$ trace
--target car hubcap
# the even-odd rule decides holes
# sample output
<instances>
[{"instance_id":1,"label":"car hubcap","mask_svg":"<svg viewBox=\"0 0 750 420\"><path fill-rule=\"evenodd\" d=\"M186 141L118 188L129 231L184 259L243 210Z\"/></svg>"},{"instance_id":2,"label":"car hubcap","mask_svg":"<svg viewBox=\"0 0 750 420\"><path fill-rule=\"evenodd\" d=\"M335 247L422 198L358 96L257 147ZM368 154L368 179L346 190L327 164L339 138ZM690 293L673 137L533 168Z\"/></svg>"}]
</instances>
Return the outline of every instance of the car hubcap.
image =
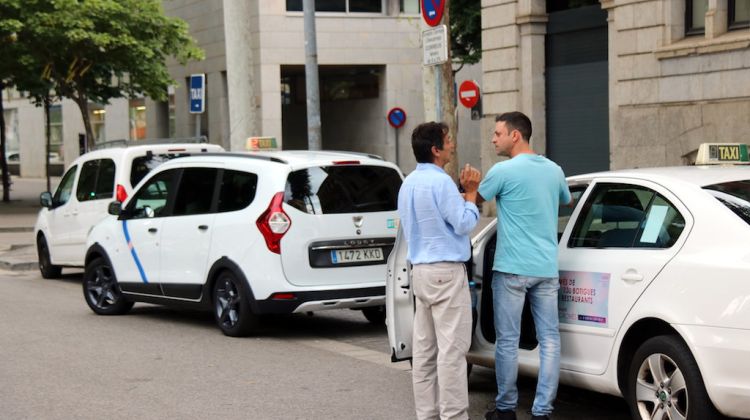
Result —
<instances>
[{"instance_id":1,"label":"car hubcap","mask_svg":"<svg viewBox=\"0 0 750 420\"><path fill-rule=\"evenodd\" d=\"M217 290L215 309L221 325L226 328L232 328L237 322L239 318L240 304L240 299L238 291L234 284L231 280L226 279L222 281L222 283Z\"/></svg>"},{"instance_id":2,"label":"car hubcap","mask_svg":"<svg viewBox=\"0 0 750 420\"><path fill-rule=\"evenodd\" d=\"M686 419L688 411L688 391L683 374L674 361L666 355L660 354L653 354L644 360L640 367L636 381L636 399L638 411L642 419L671 420Z\"/></svg>"},{"instance_id":3,"label":"car hubcap","mask_svg":"<svg viewBox=\"0 0 750 420\"><path fill-rule=\"evenodd\" d=\"M104 266L100 266L96 268L94 276L87 284L87 291L89 300L99 308L104 309L116 303L118 299L119 294L116 288L116 282L109 267Z\"/></svg>"}]
</instances>

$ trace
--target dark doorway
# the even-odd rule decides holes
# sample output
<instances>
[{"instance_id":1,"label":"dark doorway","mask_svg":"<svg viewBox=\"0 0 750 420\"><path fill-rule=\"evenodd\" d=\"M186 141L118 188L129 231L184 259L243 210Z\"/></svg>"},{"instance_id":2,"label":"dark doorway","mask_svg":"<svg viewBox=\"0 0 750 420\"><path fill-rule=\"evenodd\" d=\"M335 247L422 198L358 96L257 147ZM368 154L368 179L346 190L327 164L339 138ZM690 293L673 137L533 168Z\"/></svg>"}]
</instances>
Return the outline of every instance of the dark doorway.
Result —
<instances>
[{"instance_id":1,"label":"dark doorway","mask_svg":"<svg viewBox=\"0 0 750 420\"><path fill-rule=\"evenodd\" d=\"M548 2L549 17L545 42L546 86L547 156L561 166L567 175L608 170L610 165L609 148L608 53L607 12L602 9L598 2L571 0L567 2Z\"/></svg>"}]
</instances>

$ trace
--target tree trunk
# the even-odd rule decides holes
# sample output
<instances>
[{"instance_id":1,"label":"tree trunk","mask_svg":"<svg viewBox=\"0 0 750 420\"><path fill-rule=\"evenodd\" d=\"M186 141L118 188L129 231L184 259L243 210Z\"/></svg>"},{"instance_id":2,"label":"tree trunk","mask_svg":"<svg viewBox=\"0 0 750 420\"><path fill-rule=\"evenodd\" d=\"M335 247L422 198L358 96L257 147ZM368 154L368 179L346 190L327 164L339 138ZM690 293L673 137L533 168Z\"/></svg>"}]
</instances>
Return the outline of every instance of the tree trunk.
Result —
<instances>
[{"instance_id":1,"label":"tree trunk","mask_svg":"<svg viewBox=\"0 0 750 420\"><path fill-rule=\"evenodd\" d=\"M2 99L2 95L4 91L5 85L1 80L0 83L0 167L3 189L3 195L2 202L10 202L10 176L6 156L6 134L3 103Z\"/></svg>"},{"instance_id":2,"label":"tree trunk","mask_svg":"<svg viewBox=\"0 0 750 420\"><path fill-rule=\"evenodd\" d=\"M451 42L451 37L450 30L447 31L448 57L446 62L440 65L442 85L440 88L440 92L442 107L442 115L441 120L447 124L450 134L455 146L450 160L446 165L444 169L447 174L451 176L454 180L458 180L460 163L458 153L458 129L456 115L456 108L455 104L456 98L454 73L452 69ZM446 0L443 15L442 22L446 27L450 28L450 18L449 14L450 4L450 0Z\"/></svg>"},{"instance_id":3,"label":"tree trunk","mask_svg":"<svg viewBox=\"0 0 750 420\"><path fill-rule=\"evenodd\" d=\"M94 136L88 111L88 100L86 95L79 93L79 94L71 98L76 102L79 107L82 117L86 133L86 148L85 152L93 150L95 145L96 140Z\"/></svg>"}]
</instances>

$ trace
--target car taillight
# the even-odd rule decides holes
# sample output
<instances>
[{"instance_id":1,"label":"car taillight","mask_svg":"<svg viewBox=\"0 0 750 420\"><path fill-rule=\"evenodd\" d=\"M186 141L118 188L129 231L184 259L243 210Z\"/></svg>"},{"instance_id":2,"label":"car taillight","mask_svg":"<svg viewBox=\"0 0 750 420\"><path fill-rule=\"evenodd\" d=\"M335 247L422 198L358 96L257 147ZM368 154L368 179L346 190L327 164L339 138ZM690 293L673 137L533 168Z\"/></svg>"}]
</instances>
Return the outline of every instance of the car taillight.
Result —
<instances>
[{"instance_id":1,"label":"car taillight","mask_svg":"<svg viewBox=\"0 0 750 420\"><path fill-rule=\"evenodd\" d=\"M291 225L291 220L287 214L283 211L282 206L284 196L284 192L278 192L273 197L267 209L261 214L256 223L266 242L268 249L272 252L280 254L280 241Z\"/></svg>"},{"instance_id":2,"label":"car taillight","mask_svg":"<svg viewBox=\"0 0 750 420\"><path fill-rule=\"evenodd\" d=\"M126 200L128 196L126 190L124 186L120 184L116 184L116 200L122 203Z\"/></svg>"}]
</instances>

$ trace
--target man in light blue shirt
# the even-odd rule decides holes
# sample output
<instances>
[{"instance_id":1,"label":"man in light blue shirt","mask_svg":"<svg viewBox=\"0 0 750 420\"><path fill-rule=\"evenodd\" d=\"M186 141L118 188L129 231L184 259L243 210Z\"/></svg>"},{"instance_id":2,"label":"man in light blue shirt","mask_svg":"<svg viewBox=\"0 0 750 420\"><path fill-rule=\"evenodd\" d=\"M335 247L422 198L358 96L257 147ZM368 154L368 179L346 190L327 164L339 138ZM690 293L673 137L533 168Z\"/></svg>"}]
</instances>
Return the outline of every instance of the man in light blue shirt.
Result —
<instances>
[{"instance_id":1,"label":"man in light blue shirt","mask_svg":"<svg viewBox=\"0 0 750 420\"><path fill-rule=\"evenodd\" d=\"M470 245L469 234L477 224L479 213L475 204L478 184L481 178L479 171L466 164L460 175L460 182L466 192L462 196L452 179L443 169L450 159L455 146L448 133L448 128L444 123L429 122L417 126L412 134L412 148L418 164L416 169L405 179L399 192L398 209L404 236L408 245L407 258L412 264L412 283L415 300L415 312L413 329L412 376L417 419L468 419L468 388L465 356L471 344L471 304L465 263L470 257Z\"/></svg>"},{"instance_id":2,"label":"man in light blue shirt","mask_svg":"<svg viewBox=\"0 0 750 420\"><path fill-rule=\"evenodd\" d=\"M571 196L562 170L557 164L533 152L529 144L532 129L530 119L520 112L510 112L497 116L493 141L497 154L511 158L494 165L479 186L479 194L486 200L496 199L498 214L498 233L493 269L492 287L496 336L495 368L498 391L495 409L485 415L486 420L515 420L518 395L516 382L518 369L518 350L522 312L525 299L529 300L539 343L540 355L540 366L535 398L532 407L532 420L548 419L552 411L558 385L560 358L560 339L558 325L558 291L557 232L558 208L560 204L571 204Z\"/></svg>"}]
</instances>

